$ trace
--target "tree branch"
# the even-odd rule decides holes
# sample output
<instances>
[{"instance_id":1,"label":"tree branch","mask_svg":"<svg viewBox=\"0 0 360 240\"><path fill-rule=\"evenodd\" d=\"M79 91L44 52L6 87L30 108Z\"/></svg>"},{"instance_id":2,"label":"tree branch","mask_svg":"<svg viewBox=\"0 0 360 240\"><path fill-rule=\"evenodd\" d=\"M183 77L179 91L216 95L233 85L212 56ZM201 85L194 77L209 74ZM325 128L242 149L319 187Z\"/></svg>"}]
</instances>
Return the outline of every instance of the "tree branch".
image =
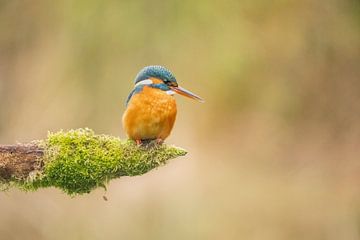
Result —
<instances>
[{"instance_id":1,"label":"tree branch","mask_svg":"<svg viewBox=\"0 0 360 240\"><path fill-rule=\"evenodd\" d=\"M41 169L41 165L43 165L41 159L44 154L44 149L40 147L35 144L19 144L17 145L0 145L0 180L5 181L9 181L13 178L18 179L26 179L32 171Z\"/></svg>"},{"instance_id":2,"label":"tree branch","mask_svg":"<svg viewBox=\"0 0 360 240\"><path fill-rule=\"evenodd\" d=\"M47 140L33 142L29 144L7 145L0 145L0 189L6 189L12 186L25 190L34 190L44 187L56 187L71 195L78 194L87 193L99 186L104 187L109 180L123 176L134 176L143 174L159 166L164 164L170 159L187 154L185 150L171 146L161 145L151 142L143 146L137 146L133 141L127 140L121 140L115 137L104 135L95 135L93 131L89 129L79 129L66 132L49 133Z\"/></svg>"}]
</instances>

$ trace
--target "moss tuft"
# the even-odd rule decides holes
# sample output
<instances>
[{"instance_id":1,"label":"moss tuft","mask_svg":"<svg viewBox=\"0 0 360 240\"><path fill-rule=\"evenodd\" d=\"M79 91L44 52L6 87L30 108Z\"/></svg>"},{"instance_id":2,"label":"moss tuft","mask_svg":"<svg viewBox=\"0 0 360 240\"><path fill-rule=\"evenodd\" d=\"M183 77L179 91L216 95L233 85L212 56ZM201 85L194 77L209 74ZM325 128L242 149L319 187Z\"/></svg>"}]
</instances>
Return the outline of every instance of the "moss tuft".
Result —
<instances>
[{"instance_id":1,"label":"moss tuft","mask_svg":"<svg viewBox=\"0 0 360 240\"><path fill-rule=\"evenodd\" d=\"M49 133L47 140L44 141L40 144L45 148L44 164L43 170L34 174L30 179L20 184L24 189L30 190L34 190L40 187L48 187L53 186L61 189L68 194L72 195L79 194L88 193L95 188L100 186L104 187L107 182L111 179L123 176L134 176L143 174L161 165L165 164L167 160L187 154L185 150L171 146L150 143L145 146L137 146L132 140L121 140L115 137L104 135L96 135L91 129L78 129L65 132Z\"/></svg>"}]
</instances>

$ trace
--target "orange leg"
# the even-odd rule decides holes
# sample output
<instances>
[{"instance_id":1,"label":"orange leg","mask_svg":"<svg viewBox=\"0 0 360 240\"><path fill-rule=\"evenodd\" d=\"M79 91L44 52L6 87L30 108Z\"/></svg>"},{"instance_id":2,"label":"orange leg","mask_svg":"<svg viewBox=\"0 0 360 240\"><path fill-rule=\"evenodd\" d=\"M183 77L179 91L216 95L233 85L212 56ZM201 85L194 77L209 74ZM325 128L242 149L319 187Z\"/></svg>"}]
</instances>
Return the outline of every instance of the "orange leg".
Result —
<instances>
[{"instance_id":1,"label":"orange leg","mask_svg":"<svg viewBox=\"0 0 360 240\"><path fill-rule=\"evenodd\" d=\"M165 141L163 139L159 138L157 138L156 141L157 144L161 144Z\"/></svg>"},{"instance_id":2,"label":"orange leg","mask_svg":"<svg viewBox=\"0 0 360 240\"><path fill-rule=\"evenodd\" d=\"M142 143L141 139L137 139L135 140L137 145L141 145Z\"/></svg>"}]
</instances>

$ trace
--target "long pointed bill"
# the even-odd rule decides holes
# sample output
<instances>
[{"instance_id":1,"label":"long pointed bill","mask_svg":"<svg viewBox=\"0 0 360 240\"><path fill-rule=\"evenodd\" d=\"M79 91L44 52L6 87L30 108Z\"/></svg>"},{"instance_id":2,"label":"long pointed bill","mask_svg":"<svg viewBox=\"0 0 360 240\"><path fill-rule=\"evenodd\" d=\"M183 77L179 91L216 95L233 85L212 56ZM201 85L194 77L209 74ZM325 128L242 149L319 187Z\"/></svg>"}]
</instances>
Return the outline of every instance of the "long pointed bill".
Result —
<instances>
[{"instance_id":1,"label":"long pointed bill","mask_svg":"<svg viewBox=\"0 0 360 240\"><path fill-rule=\"evenodd\" d=\"M202 98L187 90L179 86L177 87L170 87L173 91L179 94L190 98L198 101L203 103L204 102L205 102Z\"/></svg>"}]
</instances>

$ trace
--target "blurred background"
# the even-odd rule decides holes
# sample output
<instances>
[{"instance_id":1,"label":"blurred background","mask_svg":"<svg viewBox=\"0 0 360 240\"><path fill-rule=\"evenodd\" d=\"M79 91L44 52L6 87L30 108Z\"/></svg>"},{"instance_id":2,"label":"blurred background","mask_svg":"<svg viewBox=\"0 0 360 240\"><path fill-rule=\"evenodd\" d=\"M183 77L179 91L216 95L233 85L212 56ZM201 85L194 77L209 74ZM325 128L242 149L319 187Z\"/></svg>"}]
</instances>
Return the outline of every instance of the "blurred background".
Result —
<instances>
[{"instance_id":1,"label":"blurred background","mask_svg":"<svg viewBox=\"0 0 360 240\"><path fill-rule=\"evenodd\" d=\"M121 116L125 108L125 99L133 87L133 80L138 71L146 65L163 65L172 70L181 85L207 99L204 105L177 95L178 115L174 130L167 142L187 149L190 153L142 176L114 180L108 186L107 201L103 201L104 190L99 189L90 194L71 198L56 189L45 189L30 193L24 193L14 189L0 194L0 239L258 239L360 239L360 2L356 0L300 1L285 0L165 1L101 1L97 0L79 1L40 1L0 0L0 144L10 144L45 138L48 131L66 130L82 127L92 128L97 133L109 134L126 138L121 126Z\"/></svg>"}]
</instances>

